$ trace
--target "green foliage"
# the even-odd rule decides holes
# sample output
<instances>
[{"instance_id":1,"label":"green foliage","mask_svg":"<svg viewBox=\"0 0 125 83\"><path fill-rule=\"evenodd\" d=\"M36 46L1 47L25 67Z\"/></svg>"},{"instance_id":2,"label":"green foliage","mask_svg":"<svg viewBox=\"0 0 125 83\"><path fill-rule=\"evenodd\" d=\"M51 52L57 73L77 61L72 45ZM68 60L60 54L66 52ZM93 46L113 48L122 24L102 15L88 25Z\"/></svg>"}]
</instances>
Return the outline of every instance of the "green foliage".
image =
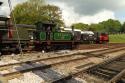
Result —
<instances>
[{"instance_id":1,"label":"green foliage","mask_svg":"<svg viewBox=\"0 0 125 83\"><path fill-rule=\"evenodd\" d=\"M113 34L109 35L109 42L112 43L125 43L125 34Z\"/></svg>"},{"instance_id":2,"label":"green foliage","mask_svg":"<svg viewBox=\"0 0 125 83\"><path fill-rule=\"evenodd\" d=\"M100 24L91 24L89 28L89 30L99 32L105 32L104 28L103 30L103 25L99 23Z\"/></svg>"},{"instance_id":3,"label":"green foliage","mask_svg":"<svg viewBox=\"0 0 125 83\"><path fill-rule=\"evenodd\" d=\"M78 23L71 25L75 27L74 28L82 30L89 30L99 32L106 32L113 33L120 32L121 30L121 25L122 27L122 31L124 31L125 31L125 22L123 26L121 24L118 20L109 19L109 20L101 22L97 24L92 24L90 25L82 23Z\"/></svg>"},{"instance_id":4,"label":"green foliage","mask_svg":"<svg viewBox=\"0 0 125 83\"><path fill-rule=\"evenodd\" d=\"M48 6L43 6L43 10L45 11L43 11L45 16L48 18L46 19L54 22L59 25L64 25L63 21L61 20L62 18L61 19L62 16L61 15L62 13L59 7L51 5L46 5Z\"/></svg>"},{"instance_id":5,"label":"green foliage","mask_svg":"<svg viewBox=\"0 0 125 83\"><path fill-rule=\"evenodd\" d=\"M110 19L109 20L101 22L102 25L104 30L107 32L113 33L118 32L120 32L121 24L118 20L114 20Z\"/></svg>"},{"instance_id":6,"label":"green foliage","mask_svg":"<svg viewBox=\"0 0 125 83\"><path fill-rule=\"evenodd\" d=\"M13 11L13 13L15 17L16 23L19 24L33 24L39 21L51 21L49 20L53 21L52 20L57 23L62 24L63 24L63 21L59 19L61 19L61 12L60 8L59 8L56 6L50 5L46 5L44 1L45 0L28 0L28 1L21 4L16 5L16 6Z\"/></svg>"},{"instance_id":7,"label":"green foliage","mask_svg":"<svg viewBox=\"0 0 125 83\"><path fill-rule=\"evenodd\" d=\"M89 30L100 32L106 32L113 33L120 32L121 28L121 23L117 20L109 19L109 20L101 22L97 24L92 24L90 25L90 29Z\"/></svg>"},{"instance_id":8,"label":"green foliage","mask_svg":"<svg viewBox=\"0 0 125 83\"><path fill-rule=\"evenodd\" d=\"M121 32L125 32L125 22L124 22L121 28Z\"/></svg>"},{"instance_id":9,"label":"green foliage","mask_svg":"<svg viewBox=\"0 0 125 83\"><path fill-rule=\"evenodd\" d=\"M90 25L81 23L78 23L71 25L74 26L75 29L86 30L90 29L89 28L89 26Z\"/></svg>"}]
</instances>

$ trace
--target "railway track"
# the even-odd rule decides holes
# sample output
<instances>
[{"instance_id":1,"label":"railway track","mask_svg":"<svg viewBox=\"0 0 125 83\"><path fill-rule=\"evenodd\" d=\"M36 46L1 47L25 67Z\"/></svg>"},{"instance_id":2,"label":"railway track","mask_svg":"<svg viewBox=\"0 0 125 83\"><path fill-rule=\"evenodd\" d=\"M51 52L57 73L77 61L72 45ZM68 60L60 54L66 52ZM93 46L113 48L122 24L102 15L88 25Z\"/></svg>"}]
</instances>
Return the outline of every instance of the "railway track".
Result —
<instances>
[{"instance_id":1,"label":"railway track","mask_svg":"<svg viewBox=\"0 0 125 83\"><path fill-rule=\"evenodd\" d=\"M0 78L1 82L4 82L10 79L12 79L18 76L19 75L20 75L27 72L39 70L42 70L53 67L54 66L68 63L73 62L79 61L80 60L84 60L88 58L89 57L81 57L77 58L68 60L61 61L56 63L47 64L43 64L42 66L42 63L36 64L38 63L34 64L30 62L29 62L25 64L30 66L27 68L22 68L24 69L20 68L20 70L15 71L7 73L1 74Z\"/></svg>"},{"instance_id":2,"label":"railway track","mask_svg":"<svg viewBox=\"0 0 125 83\"><path fill-rule=\"evenodd\" d=\"M120 56L107 61L106 61L102 63L92 67L87 70L86 73L93 76L103 80L107 83L108 82L109 83L113 83L118 81L125 73L125 54L124 54Z\"/></svg>"},{"instance_id":3,"label":"railway track","mask_svg":"<svg viewBox=\"0 0 125 83\"><path fill-rule=\"evenodd\" d=\"M38 70L41 70L53 67L54 66L63 64L71 62L74 62L79 60L83 60L87 59L91 57L97 57L101 55L99 54L93 55L92 53L96 52L100 52L100 51L104 52L105 51L109 53L109 51L106 51L110 49L102 49L104 50L100 50L89 52L81 53L77 53L69 55L60 56L47 58L35 60L22 62L16 63L14 63L2 65L0 66L0 70L1 68L6 69L11 66L20 65L25 64L30 66L26 68L23 68L22 70L23 65L21 68L21 70L19 70L3 74L1 74L0 79L1 81L5 81L5 80L13 78L17 76L18 75L22 74L26 72ZM76 55L79 56L77 55L82 55L80 54L85 55L89 55L87 56L83 56L71 59L71 58L68 60L63 60L55 63L45 64L42 65L42 63L38 63L38 65L36 62L44 61L56 59L59 59L72 57ZM110 52L111 54L112 52L121 50L125 49L125 48L120 48L116 50L117 49L112 50L112 48ZM75 75L74 73L73 75Z\"/></svg>"},{"instance_id":4,"label":"railway track","mask_svg":"<svg viewBox=\"0 0 125 83\"><path fill-rule=\"evenodd\" d=\"M125 74L116 82L117 83L125 83Z\"/></svg>"},{"instance_id":5,"label":"railway track","mask_svg":"<svg viewBox=\"0 0 125 83\"><path fill-rule=\"evenodd\" d=\"M125 54L123 54L119 56L105 61L99 64L95 65L96 64L89 66L91 67L89 67L85 69L80 70L71 74L67 76L65 76L59 79L52 82L53 83L64 83L71 79L72 78L76 77L80 77L82 78L84 73L84 75L87 74L93 77L97 80L101 80L100 79L102 80L101 83L125 83L125 75L124 77L125 73ZM99 83L101 82L96 82Z\"/></svg>"},{"instance_id":6,"label":"railway track","mask_svg":"<svg viewBox=\"0 0 125 83\"><path fill-rule=\"evenodd\" d=\"M125 46L125 44L109 43L111 44L90 44L92 45L88 44L82 44L78 46L79 47L75 49L79 50L78 49L84 50L82 49L96 49L101 47L102 48L112 48L121 47ZM23 49L23 53L31 53L42 52L39 50L40 51L36 51L30 48L25 48L27 49ZM18 54L19 52L18 53L14 52L14 50L9 51L5 50L7 51L3 51L3 55L8 55L14 53Z\"/></svg>"},{"instance_id":7,"label":"railway track","mask_svg":"<svg viewBox=\"0 0 125 83\"><path fill-rule=\"evenodd\" d=\"M60 59L58 58L64 59L62 58L67 58L80 55L84 55L88 57L88 58L91 57L99 57L104 55L104 54L116 52L122 50L124 50L125 48L119 48L117 49L112 48L108 49L104 49L98 50L87 52L77 53L65 55L53 57L51 57L39 59L29 61L25 61L21 62L13 63L8 64L0 65L0 71L1 69L1 68L15 65L19 65L29 63L33 62L31 63L33 63L37 62L50 60L55 59ZM101 53L97 54L93 54L98 52L103 52L103 54ZM113 49L113 50L112 51L112 49Z\"/></svg>"},{"instance_id":8,"label":"railway track","mask_svg":"<svg viewBox=\"0 0 125 83\"><path fill-rule=\"evenodd\" d=\"M110 43L106 44L81 44L76 48L81 50L86 49L90 49L103 48L108 48L117 47L115 48L120 47L121 47L125 46L125 44L123 43Z\"/></svg>"}]
</instances>

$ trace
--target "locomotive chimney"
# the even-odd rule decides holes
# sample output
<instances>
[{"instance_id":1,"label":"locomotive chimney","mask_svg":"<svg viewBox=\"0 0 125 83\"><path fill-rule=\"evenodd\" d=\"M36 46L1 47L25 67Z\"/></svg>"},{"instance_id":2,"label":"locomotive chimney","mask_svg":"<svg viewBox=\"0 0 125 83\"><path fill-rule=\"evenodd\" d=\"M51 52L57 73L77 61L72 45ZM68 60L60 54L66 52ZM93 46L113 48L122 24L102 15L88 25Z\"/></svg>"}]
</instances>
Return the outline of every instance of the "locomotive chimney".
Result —
<instances>
[{"instance_id":1,"label":"locomotive chimney","mask_svg":"<svg viewBox=\"0 0 125 83\"><path fill-rule=\"evenodd\" d=\"M74 32L74 26L70 27L72 28L72 32Z\"/></svg>"}]
</instances>

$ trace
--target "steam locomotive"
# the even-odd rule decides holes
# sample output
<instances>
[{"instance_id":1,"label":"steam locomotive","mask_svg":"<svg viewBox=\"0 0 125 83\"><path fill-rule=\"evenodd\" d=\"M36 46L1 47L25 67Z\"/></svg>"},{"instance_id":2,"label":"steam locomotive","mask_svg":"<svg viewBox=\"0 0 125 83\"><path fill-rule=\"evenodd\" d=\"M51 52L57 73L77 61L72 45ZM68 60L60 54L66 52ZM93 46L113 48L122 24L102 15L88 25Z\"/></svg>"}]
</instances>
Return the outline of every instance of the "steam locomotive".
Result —
<instances>
[{"instance_id":1,"label":"steam locomotive","mask_svg":"<svg viewBox=\"0 0 125 83\"><path fill-rule=\"evenodd\" d=\"M18 29L12 26L10 19L6 17L0 16L0 52L7 51L14 52L12 51L19 52L20 52L20 46L23 49L28 48L32 46L34 50L45 50L49 51L52 50L67 49L71 49L75 48L78 44L85 43L108 43L109 40L108 35L109 34L103 33L95 33L91 31L83 31L77 30L73 28L67 31L65 27L64 30L62 30L58 27L57 27L55 23L51 22L37 22L34 27L34 24L33 27L30 25L22 25L17 26L18 28ZM19 27L23 26L23 28L19 28ZM17 34L17 30L19 31ZM26 28L27 27L29 28Z\"/></svg>"}]
</instances>

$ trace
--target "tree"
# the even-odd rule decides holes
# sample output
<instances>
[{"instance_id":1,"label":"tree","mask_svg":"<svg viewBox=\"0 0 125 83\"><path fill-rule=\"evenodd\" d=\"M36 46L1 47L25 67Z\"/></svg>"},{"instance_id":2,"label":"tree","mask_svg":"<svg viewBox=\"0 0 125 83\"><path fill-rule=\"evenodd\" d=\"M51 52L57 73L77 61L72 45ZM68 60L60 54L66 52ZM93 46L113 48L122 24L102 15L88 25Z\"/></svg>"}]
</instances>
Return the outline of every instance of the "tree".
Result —
<instances>
[{"instance_id":1,"label":"tree","mask_svg":"<svg viewBox=\"0 0 125 83\"><path fill-rule=\"evenodd\" d=\"M62 13L59 7L51 5L46 5L48 6L43 6L44 14L47 19L47 20L52 21L53 21L57 24L60 25L64 25L63 21L61 20L62 18L61 13L62 15Z\"/></svg>"},{"instance_id":2,"label":"tree","mask_svg":"<svg viewBox=\"0 0 125 83\"><path fill-rule=\"evenodd\" d=\"M105 31L102 24L98 23L99 24L91 24L89 28L90 31L101 32L105 32Z\"/></svg>"},{"instance_id":3,"label":"tree","mask_svg":"<svg viewBox=\"0 0 125 83\"><path fill-rule=\"evenodd\" d=\"M101 22L100 24L102 24L103 28L106 32L117 33L115 32L120 32L121 27L121 23L117 20L109 19L109 20Z\"/></svg>"},{"instance_id":4,"label":"tree","mask_svg":"<svg viewBox=\"0 0 125 83\"><path fill-rule=\"evenodd\" d=\"M125 32L125 22L124 22L121 28L121 32Z\"/></svg>"},{"instance_id":5,"label":"tree","mask_svg":"<svg viewBox=\"0 0 125 83\"><path fill-rule=\"evenodd\" d=\"M56 7L58 6L49 5L45 5L47 4L43 1L45 0L28 0L28 1L21 4L19 4L15 7L13 11L12 11L15 17L16 23L21 24L33 24L39 21L51 21L49 20L56 22L60 24L63 24L63 21L61 19L61 12L60 8Z\"/></svg>"},{"instance_id":6,"label":"tree","mask_svg":"<svg viewBox=\"0 0 125 83\"><path fill-rule=\"evenodd\" d=\"M71 25L74 26L75 29L86 30L88 30L89 26L88 24L80 23L76 23Z\"/></svg>"}]
</instances>

